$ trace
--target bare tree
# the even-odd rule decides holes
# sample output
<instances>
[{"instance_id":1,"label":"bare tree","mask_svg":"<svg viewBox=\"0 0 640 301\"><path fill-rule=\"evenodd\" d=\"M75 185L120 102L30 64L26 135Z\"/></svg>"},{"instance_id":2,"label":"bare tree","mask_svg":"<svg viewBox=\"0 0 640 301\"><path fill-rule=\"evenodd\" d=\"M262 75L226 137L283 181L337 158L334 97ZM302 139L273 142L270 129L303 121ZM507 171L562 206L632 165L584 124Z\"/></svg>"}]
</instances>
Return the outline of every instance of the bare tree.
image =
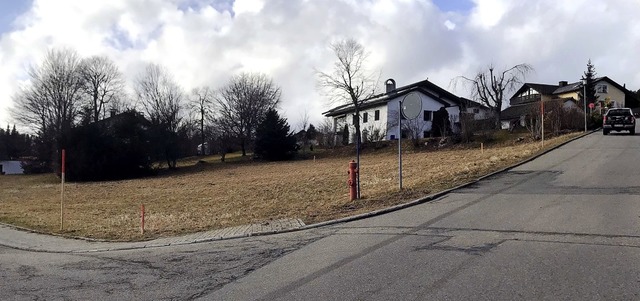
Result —
<instances>
[{"instance_id":1,"label":"bare tree","mask_svg":"<svg viewBox=\"0 0 640 301\"><path fill-rule=\"evenodd\" d=\"M347 39L331 44L330 47L337 59L331 72L327 73L319 71L316 71L318 86L327 92L332 102L338 101L344 103L349 103L353 105L354 109L354 123L356 135L356 158L358 166L360 161L360 146L361 142L360 113L363 102L374 95L377 87L379 77L373 72L367 70L366 65L368 54L360 43L353 39ZM357 183L358 199L360 196L360 184L358 179Z\"/></svg>"},{"instance_id":2,"label":"bare tree","mask_svg":"<svg viewBox=\"0 0 640 301\"><path fill-rule=\"evenodd\" d=\"M226 128L226 124L219 119L213 119L211 123L207 127L207 131L212 143L211 149L213 151L221 156L220 161L225 163L225 158L228 151L232 146L234 144L235 140L230 129Z\"/></svg>"},{"instance_id":3,"label":"bare tree","mask_svg":"<svg viewBox=\"0 0 640 301\"><path fill-rule=\"evenodd\" d=\"M144 71L140 75L136 81L134 89L137 97L151 121L157 124L162 124L172 131L176 131L182 118L181 113L183 94L182 90L173 78L167 69L157 64L148 64Z\"/></svg>"},{"instance_id":4,"label":"bare tree","mask_svg":"<svg viewBox=\"0 0 640 301\"><path fill-rule=\"evenodd\" d=\"M484 104L492 110L495 120L495 127L499 129L500 123L500 116L505 96L519 88L527 74L534 70L532 66L528 64L519 64L503 71L496 70L492 64L485 70L480 71L472 78L461 76L456 77L452 82L454 85L454 90L457 83L461 82L470 89L472 99Z\"/></svg>"},{"instance_id":5,"label":"bare tree","mask_svg":"<svg viewBox=\"0 0 640 301\"><path fill-rule=\"evenodd\" d=\"M49 51L45 56L43 62L38 66L33 66L28 69L29 83L25 85L13 96L14 108L11 113L17 120L33 129L38 134L38 139L42 144L43 153L39 154L40 159L47 163L51 162L54 149L64 147L66 134L76 121L80 112L81 90L83 83L82 79L79 75L80 63L81 61L76 51L69 49L55 49Z\"/></svg>"},{"instance_id":6,"label":"bare tree","mask_svg":"<svg viewBox=\"0 0 640 301\"><path fill-rule=\"evenodd\" d=\"M272 80L263 74L251 73L244 73L235 76L223 87L219 91L215 98L218 116L218 121L221 127L229 131L236 137L240 145L242 152L242 156L246 156L246 151L248 143L252 141L257 126L262 120L268 110L276 108L280 101L281 91L279 87L274 84Z\"/></svg>"},{"instance_id":7,"label":"bare tree","mask_svg":"<svg viewBox=\"0 0 640 301\"><path fill-rule=\"evenodd\" d=\"M300 132L299 138L302 139L302 155L305 156L306 154L306 149L308 146L309 140L307 134L308 127L310 123L309 122L309 117L308 110L305 110L303 114L301 115L300 124L301 129Z\"/></svg>"},{"instance_id":8,"label":"bare tree","mask_svg":"<svg viewBox=\"0 0 640 301\"><path fill-rule=\"evenodd\" d=\"M141 73L135 83L134 89L139 102L141 103L156 132L155 137L156 147L163 151L169 168L175 168L178 152L176 143L178 130L182 120L181 114L183 94L181 87L175 82L168 70L157 64L148 64L144 71Z\"/></svg>"},{"instance_id":9,"label":"bare tree","mask_svg":"<svg viewBox=\"0 0 640 301\"><path fill-rule=\"evenodd\" d=\"M335 146L336 140L336 133L334 127L332 118L324 118L322 122L318 128L318 144L323 147L329 148Z\"/></svg>"},{"instance_id":10,"label":"bare tree","mask_svg":"<svg viewBox=\"0 0 640 301\"><path fill-rule=\"evenodd\" d=\"M542 124L541 107L537 106L532 107L524 118L525 126L533 139L537 140L541 138L542 128Z\"/></svg>"},{"instance_id":11,"label":"bare tree","mask_svg":"<svg viewBox=\"0 0 640 301\"><path fill-rule=\"evenodd\" d=\"M200 87L192 90L192 96L190 106L192 111L197 114L198 118L198 122L200 130L200 134L202 149L202 154L206 153L205 152L205 147L206 137L205 126L207 119L211 117L213 112L212 105L213 107L213 100L214 94L212 89L208 87Z\"/></svg>"},{"instance_id":12,"label":"bare tree","mask_svg":"<svg viewBox=\"0 0 640 301\"><path fill-rule=\"evenodd\" d=\"M91 121L98 121L101 117L104 118L105 106L109 103L121 97L124 92L124 80L117 66L108 57L102 56L93 56L83 60L80 69L80 74L84 82L83 89L84 93L88 96L88 106L91 116Z\"/></svg>"}]
</instances>

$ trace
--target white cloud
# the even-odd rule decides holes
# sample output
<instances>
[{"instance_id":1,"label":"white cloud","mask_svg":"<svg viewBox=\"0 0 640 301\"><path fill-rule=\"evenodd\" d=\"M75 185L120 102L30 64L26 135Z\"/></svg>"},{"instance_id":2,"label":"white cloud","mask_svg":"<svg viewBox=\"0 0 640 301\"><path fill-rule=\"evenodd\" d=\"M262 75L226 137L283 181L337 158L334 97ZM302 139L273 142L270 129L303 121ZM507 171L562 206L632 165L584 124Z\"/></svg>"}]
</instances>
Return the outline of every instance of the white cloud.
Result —
<instances>
[{"instance_id":1,"label":"white cloud","mask_svg":"<svg viewBox=\"0 0 640 301\"><path fill-rule=\"evenodd\" d=\"M264 4L265 3L261 0L236 0L233 5L233 9L235 13L239 15L247 13L251 14L255 14L259 12L263 8Z\"/></svg>"},{"instance_id":2,"label":"white cloud","mask_svg":"<svg viewBox=\"0 0 640 301\"><path fill-rule=\"evenodd\" d=\"M444 23L445 27L450 30L454 30L456 28L456 24L454 23L450 20L446 20Z\"/></svg>"},{"instance_id":3,"label":"white cloud","mask_svg":"<svg viewBox=\"0 0 640 301\"><path fill-rule=\"evenodd\" d=\"M314 68L328 71L334 58L327 47L331 42L346 37L355 37L370 51L370 69L382 71L382 79L394 78L400 86L427 78L447 89L453 76L471 75L481 67L493 63L499 68L525 62L532 64L537 71L529 77L530 81L554 83L560 80L577 80L584 70L588 59L593 59L597 72L635 89L640 88L640 73L633 71L640 61L636 53L640 45L640 24L634 13L640 10L640 2L624 0L599 1L587 0L538 0L474 0L475 7L466 14L440 11L430 0L346 0L324 1L294 0L237 0L232 3L228 0L63 0L57 1L35 0L32 9L18 19L16 31L3 33L0 40L0 125L11 122L6 110L20 81L25 79L25 68L41 59L50 47L73 47L83 56L102 54L111 56L131 82L145 62L157 62L167 67L186 90L202 85L221 86L232 75L242 71L263 72L273 77L283 90L282 110L292 126L296 126L306 110L315 124L320 123L322 112L331 107L315 88ZM466 96L466 91L458 89L455 93Z\"/></svg>"}]
</instances>

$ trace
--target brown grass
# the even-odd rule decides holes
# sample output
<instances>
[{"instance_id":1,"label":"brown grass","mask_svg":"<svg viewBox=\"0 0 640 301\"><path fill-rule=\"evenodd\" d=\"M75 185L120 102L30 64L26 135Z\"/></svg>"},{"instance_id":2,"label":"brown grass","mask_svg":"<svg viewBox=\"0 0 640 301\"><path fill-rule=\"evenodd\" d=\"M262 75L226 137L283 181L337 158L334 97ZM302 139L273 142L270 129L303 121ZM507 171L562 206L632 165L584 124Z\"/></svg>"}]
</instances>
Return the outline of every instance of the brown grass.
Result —
<instances>
[{"instance_id":1,"label":"brown grass","mask_svg":"<svg viewBox=\"0 0 640 301\"><path fill-rule=\"evenodd\" d=\"M361 159L361 182L362 200L348 201L347 168L351 156L327 154L316 160L273 163L253 163L249 162L217 163L219 158L209 157L204 164L195 164L197 160L183 161L180 170L145 179L87 183L68 183L65 187L65 229L61 234L115 240L139 240L194 232L282 218L300 218L308 224L370 211L402 203L467 182L530 157L541 151L540 142L511 142L501 145L488 146L481 154L478 144L456 147L444 150L415 152L408 150L403 153L403 191L399 193L397 155L393 146L386 150L364 154ZM48 233L60 233L60 180L51 174L45 175L0 176L0 221ZM145 236L139 235L139 213L141 203L145 205L147 211ZM551 147L578 135L571 134L549 140L544 146Z\"/></svg>"}]
</instances>

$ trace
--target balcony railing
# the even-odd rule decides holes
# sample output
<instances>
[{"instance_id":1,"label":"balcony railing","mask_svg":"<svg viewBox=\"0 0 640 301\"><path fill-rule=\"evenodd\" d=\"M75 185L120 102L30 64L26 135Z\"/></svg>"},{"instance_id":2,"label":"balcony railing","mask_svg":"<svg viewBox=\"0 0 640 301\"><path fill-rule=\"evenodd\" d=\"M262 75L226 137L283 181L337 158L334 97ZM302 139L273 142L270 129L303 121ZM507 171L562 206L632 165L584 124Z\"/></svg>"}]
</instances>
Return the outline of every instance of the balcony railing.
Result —
<instances>
[{"instance_id":1,"label":"balcony railing","mask_svg":"<svg viewBox=\"0 0 640 301\"><path fill-rule=\"evenodd\" d=\"M539 102L541 98L541 96L540 94L536 94L534 95L530 95L517 97L513 98L510 100L510 104L513 105L528 103L535 102Z\"/></svg>"}]
</instances>

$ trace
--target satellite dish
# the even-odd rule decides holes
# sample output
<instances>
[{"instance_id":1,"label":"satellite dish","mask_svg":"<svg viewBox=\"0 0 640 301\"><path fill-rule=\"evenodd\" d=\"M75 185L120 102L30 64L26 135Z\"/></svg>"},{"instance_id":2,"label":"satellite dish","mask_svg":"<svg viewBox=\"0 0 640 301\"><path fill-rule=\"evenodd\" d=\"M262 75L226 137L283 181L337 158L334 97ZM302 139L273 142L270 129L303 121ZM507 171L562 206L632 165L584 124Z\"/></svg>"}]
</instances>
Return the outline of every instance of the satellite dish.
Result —
<instances>
[{"instance_id":1,"label":"satellite dish","mask_svg":"<svg viewBox=\"0 0 640 301\"><path fill-rule=\"evenodd\" d=\"M415 92L411 92L404 97L402 102L401 111L402 115L407 119L415 119L421 114L422 110L422 100L420 94Z\"/></svg>"}]
</instances>

